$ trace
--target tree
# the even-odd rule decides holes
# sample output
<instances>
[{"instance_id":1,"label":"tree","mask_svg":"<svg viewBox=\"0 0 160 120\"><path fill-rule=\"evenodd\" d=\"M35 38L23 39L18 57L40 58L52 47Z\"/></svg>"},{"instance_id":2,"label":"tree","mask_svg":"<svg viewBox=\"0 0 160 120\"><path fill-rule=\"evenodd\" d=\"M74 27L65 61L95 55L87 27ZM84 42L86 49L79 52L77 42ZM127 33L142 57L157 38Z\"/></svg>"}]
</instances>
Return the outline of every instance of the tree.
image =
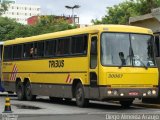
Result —
<instances>
[{"instance_id":1,"label":"tree","mask_svg":"<svg viewBox=\"0 0 160 120\"><path fill-rule=\"evenodd\" d=\"M137 0L136 6L136 10L142 15L144 14L151 13L151 10L154 8L160 7L160 0Z\"/></svg>"},{"instance_id":2,"label":"tree","mask_svg":"<svg viewBox=\"0 0 160 120\"><path fill-rule=\"evenodd\" d=\"M42 18L40 17L38 24L34 25L35 26L23 25L21 24L16 22L15 20L7 18L0 17L0 41L9 40L22 37L26 37L38 35L48 33L59 31L70 29L72 29L76 27L71 25L70 25L62 18L58 19L53 16L47 16L49 17Z\"/></svg>"},{"instance_id":3,"label":"tree","mask_svg":"<svg viewBox=\"0 0 160 120\"><path fill-rule=\"evenodd\" d=\"M14 20L8 18L0 17L0 24L1 22L0 27L0 34L1 38L0 36L0 41L14 39L15 37L15 35L16 37L18 33L13 34L13 32L17 29L18 29L22 26L24 26L18 23Z\"/></svg>"},{"instance_id":4,"label":"tree","mask_svg":"<svg viewBox=\"0 0 160 120\"><path fill-rule=\"evenodd\" d=\"M115 5L112 7L107 7L107 11L106 12L107 14L100 20L94 19L96 20L92 20L92 23L97 24L128 24L130 16L131 17L132 17L140 15L146 14L151 12L151 9L156 8L160 6L160 0L127 0L117 5Z\"/></svg>"},{"instance_id":5,"label":"tree","mask_svg":"<svg viewBox=\"0 0 160 120\"><path fill-rule=\"evenodd\" d=\"M3 1L0 5L0 16L6 11L7 11L9 3L7 1Z\"/></svg>"},{"instance_id":6,"label":"tree","mask_svg":"<svg viewBox=\"0 0 160 120\"><path fill-rule=\"evenodd\" d=\"M60 31L65 30L76 28L76 26L71 26L73 25L68 24L64 17L57 17L53 15L49 15L47 16L40 16L39 19L38 25L37 23L35 26L30 26L30 29L33 29L30 31L35 30L36 30L35 32L31 32L34 33L36 32L36 34L42 34L47 33ZM37 33L36 31L37 31L39 32Z\"/></svg>"}]
</instances>

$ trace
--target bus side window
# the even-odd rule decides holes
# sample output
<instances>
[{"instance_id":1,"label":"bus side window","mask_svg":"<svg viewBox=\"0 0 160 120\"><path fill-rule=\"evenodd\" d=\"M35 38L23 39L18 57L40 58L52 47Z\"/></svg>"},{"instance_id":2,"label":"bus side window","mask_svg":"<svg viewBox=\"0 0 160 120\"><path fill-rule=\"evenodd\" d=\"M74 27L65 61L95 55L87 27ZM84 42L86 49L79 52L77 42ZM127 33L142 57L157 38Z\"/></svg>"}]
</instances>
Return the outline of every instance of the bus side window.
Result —
<instances>
[{"instance_id":1,"label":"bus side window","mask_svg":"<svg viewBox=\"0 0 160 120\"><path fill-rule=\"evenodd\" d=\"M30 48L29 52L30 50L29 54L31 55L28 56L32 58L34 55L34 48L32 48L34 47Z\"/></svg>"},{"instance_id":2,"label":"bus side window","mask_svg":"<svg viewBox=\"0 0 160 120\"><path fill-rule=\"evenodd\" d=\"M39 56L37 54L38 42L34 42L33 53L32 57L37 58Z\"/></svg>"},{"instance_id":3,"label":"bus side window","mask_svg":"<svg viewBox=\"0 0 160 120\"><path fill-rule=\"evenodd\" d=\"M37 57L43 57L44 55L44 41L40 41L35 44L34 45L34 56Z\"/></svg>"},{"instance_id":4,"label":"bus side window","mask_svg":"<svg viewBox=\"0 0 160 120\"><path fill-rule=\"evenodd\" d=\"M87 50L88 40L88 36L86 35L78 35L80 36L76 36L72 37L71 44L71 54L74 55L79 54L83 54L81 55L87 54Z\"/></svg>"},{"instance_id":5,"label":"bus side window","mask_svg":"<svg viewBox=\"0 0 160 120\"><path fill-rule=\"evenodd\" d=\"M33 43L28 43L23 45L25 46L22 48L24 48L23 51L23 57L26 58L32 58L33 56Z\"/></svg>"},{"instance_id":6,"label":"bus side window","mask_svg":"<svg viewBox=\"0 0 160 120\"><path fill-rule=\"evenodd\" d=\"M22 57L22 45L18 44L19 45L13 45L13 51L14 55L13 53L13 59L17 60L15 59L21 59Z\"/></svg>"},{"instance_id":7,"label":"bus side window","mask_svg":"<svg viewBox=\"0 0 160 120\"><path fill-rule=\"evenodd\" d=\"M12 47L11 45L9 46L5 46L4 49L4 55L3 53L4 57L3 55L4 59L5 60L12 60L12 54L13 56ZM9 54L8 55L8 53L9 53Z\"/></svg>"},{"instance_id":8,"label":"bus side window","mask_svg":"<svg viewBox=\"0 0 160 120\"><path fill-rule=\"evenodd\" d=\"M56 40L48 40L46 41L45 42L45 48L44 46L45 50L44 49L45 52L45 56L47 57L51 56L55 56L56 46Z\"/></svg>"},{"instance_id":9,"label":"bus side window","mask_svg":"<svg viewBox=\"0 0 160 120\"><path fill-rule=\"evenodd\" d=\"M56 52L56 56L58 56L62 55L63 47L63 45L62 40L58 39L56 42L57 49Z\"/></svg>"}]
</instances>

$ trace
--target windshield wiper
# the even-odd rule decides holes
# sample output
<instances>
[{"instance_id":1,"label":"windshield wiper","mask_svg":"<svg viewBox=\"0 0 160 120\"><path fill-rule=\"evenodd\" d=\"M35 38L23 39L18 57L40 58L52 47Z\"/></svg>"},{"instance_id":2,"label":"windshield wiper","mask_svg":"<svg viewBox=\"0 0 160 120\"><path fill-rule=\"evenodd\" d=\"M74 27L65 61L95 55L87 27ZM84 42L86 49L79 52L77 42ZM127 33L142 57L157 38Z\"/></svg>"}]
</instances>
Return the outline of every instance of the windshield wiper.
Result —
<instances>
[{"instance_id":1,"label":"windshield wiper","mask_svg":"<svg viewBox=\"0 0 160 120\"><path fill-rule=\"evenodd\" d=\"M141 59L135 56L133 51L132 46L130 46L129 51L130 56L132 61L132 65L135 65L135 63L133 63L133 59L137 60L139 60L145 69L148 69L147 65L145 65ZM135 58L136 58L137 59L135 59Z\"/></svg>"},{"instance_id":2,"label":"windshield wiper","mask_svg":"<svg viewBox=\"0 0 160 120\"><path fill-rule=\"evenodd\" d=\"M142 64L145 69L148 69L147 64L146 66L140 58L136 58L135 56L136 59L134 60L139 60L141 64Z\"/></svg>"}]
</instances>

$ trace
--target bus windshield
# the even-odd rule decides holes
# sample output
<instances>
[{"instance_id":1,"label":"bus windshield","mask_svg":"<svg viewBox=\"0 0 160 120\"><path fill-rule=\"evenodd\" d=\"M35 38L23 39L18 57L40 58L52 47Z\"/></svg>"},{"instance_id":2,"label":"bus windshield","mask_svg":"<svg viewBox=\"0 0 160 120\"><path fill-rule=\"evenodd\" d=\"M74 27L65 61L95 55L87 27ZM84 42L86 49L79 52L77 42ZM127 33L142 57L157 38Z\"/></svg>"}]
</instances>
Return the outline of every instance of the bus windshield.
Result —
<instances>
[{"instance_id":1,"label":"bus windshield","mask_svg":"<svg viewBox=\"0 0 160 120\"><path fill-rule=\"evenodd\" d=\"M107 66L105 65L114 66L136 66L148 68L149 67L154 67L155 65L154 55L153 50L153 36L151 35L138 34L120 33L102 33L101 40L101 61L102 65Z\"/></svg>"}]
</instances>

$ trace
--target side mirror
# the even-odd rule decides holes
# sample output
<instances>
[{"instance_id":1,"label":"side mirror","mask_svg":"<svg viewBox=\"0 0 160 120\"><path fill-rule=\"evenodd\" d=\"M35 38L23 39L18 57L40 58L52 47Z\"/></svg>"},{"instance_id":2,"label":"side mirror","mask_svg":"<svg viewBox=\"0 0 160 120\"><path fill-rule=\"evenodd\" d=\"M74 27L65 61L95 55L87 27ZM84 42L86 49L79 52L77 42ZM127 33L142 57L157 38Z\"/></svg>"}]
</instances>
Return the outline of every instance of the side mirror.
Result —
<instances>
[{"instance_id":1,"label":"side mirror","mask_svg":"<svg viewBox=\"0 0 160 120\"><path fill-rule=\"evenodd\" d=\"M126 65L126 61L124 57L124 53L123 52L119 52L119 56L121 60L122 65Z\"/></svg>"},{"instance_id":2,"label":"side mirror","mask_svg":"<svg viewBox=\"0 0 160 120\"><path fill-rule=\"evenodd\" d=\"M121 60L124 59L124 53L123 52L119 52L119 56Z\"/></svg>"}]
</instances>

